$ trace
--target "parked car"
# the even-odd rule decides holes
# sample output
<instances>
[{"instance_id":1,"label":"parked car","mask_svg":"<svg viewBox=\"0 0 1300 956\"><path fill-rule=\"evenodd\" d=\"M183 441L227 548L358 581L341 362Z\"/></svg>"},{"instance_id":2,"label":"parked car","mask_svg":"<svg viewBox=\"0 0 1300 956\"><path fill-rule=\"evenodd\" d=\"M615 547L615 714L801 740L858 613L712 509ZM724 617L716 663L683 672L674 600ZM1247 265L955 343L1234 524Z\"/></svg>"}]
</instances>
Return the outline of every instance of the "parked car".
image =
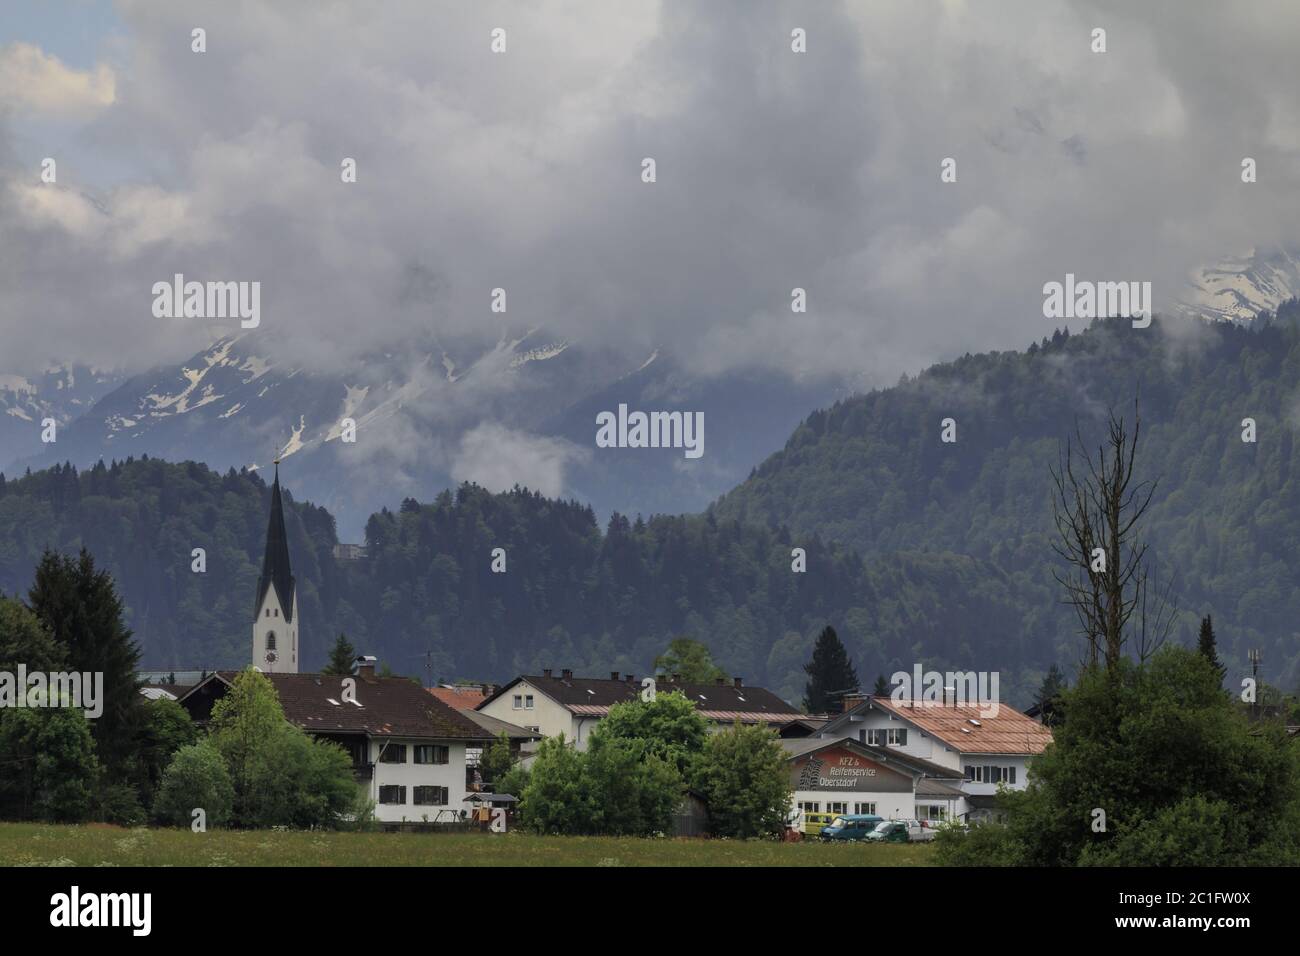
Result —
<instances>
[{"instance_id":1,"label":"parked car","mask_svg":"<svg viewBox=\"0 0 1300 956\"><path fill-rule=\"evenodd\" d=\"M806 837L817 837L825 827L829 826L835 818L836 814L813 812L804 812L803 817L802 831Z\"/></svg>"},{"instance_id":2,"label":"parked car","mask_svg":"<svg viewBox=\"0 0 1300 956\"><path fill-rule=\"evenodd\" d=\"M868 841L896 843L923 842L934 839L936 835L935 829L918 820L892 820L882 822L863 838Z\"/></svg>"},{"instance_id":3,"label":"parked car","mask_svg":"<svg viewBox=\"0 0 1300 956\"><path fill-rule=\"evenodd\" d=\"M875 815L857 814L853 815L837 815L830 824L822 829L819 835L823 841L851 841L864 840L882 822L882 818Z\"/></svg>"},{"instance_id":4,"label":"parked car","mask_svg":"<svg viewBox=\"0 0 1300 956\"><path fill-rule=\"evenodd\" d=\"M934 840L937 836L937 825L928 821L921 821L913 820L909 822L909 837L914 842L923 842Z\"/></svg>"}]
</instances>

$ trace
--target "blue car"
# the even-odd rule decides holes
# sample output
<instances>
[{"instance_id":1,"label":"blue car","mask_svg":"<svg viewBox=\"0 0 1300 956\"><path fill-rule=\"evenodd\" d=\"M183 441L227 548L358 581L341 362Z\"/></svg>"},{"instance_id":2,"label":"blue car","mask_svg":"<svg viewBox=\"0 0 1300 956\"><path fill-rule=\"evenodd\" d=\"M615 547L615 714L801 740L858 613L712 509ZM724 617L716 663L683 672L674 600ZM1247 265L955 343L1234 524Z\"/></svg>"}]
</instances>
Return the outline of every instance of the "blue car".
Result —
<instances>
[{"instance_id":1,"label":"blue car","mask_svg":"<svg viewBox=\"0 0 1300 956\"><path fill-rule=\"evenodd\" d=\"M837 815L829 826L824 827L819 834L820 839L826 841L858 841L863 840L884 820L880 816L865 814Z\"/></svg>"}]
</instances>

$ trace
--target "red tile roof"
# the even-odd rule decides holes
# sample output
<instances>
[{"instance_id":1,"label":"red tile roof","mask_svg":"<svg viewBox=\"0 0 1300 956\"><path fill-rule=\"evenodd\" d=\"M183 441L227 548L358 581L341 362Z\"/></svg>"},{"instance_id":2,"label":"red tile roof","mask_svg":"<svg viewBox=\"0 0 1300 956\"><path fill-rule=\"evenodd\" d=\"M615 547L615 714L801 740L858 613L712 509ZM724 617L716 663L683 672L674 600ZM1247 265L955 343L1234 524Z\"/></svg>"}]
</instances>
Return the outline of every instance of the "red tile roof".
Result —
<instances>
[{"instance_id":1,"label":"red tile roof","mask_svg":"<svg viewBox=\"0 0 1300 956\"><path fill-rule=\"evenodd\" d=\"M1053 739L1050 729L1005 704L998 704L996 716L989 715L989 705L958 705L920 702L896 701L887 696L876 696L869 699L870 705L894 714L941 741L954 750L967 753L1039 755Z\"/></svg>"},{"instance_id":2,"label":"red tile roof","mask_svg":"<svg viewBox=\"0 0 1300 956\"><path fill-rule=\"evenodd\" d=\"M458 710L473 710L486 699L487 696L480 687L435 687L427 688L428 692L444 703Z\"/></svg>"}]
</instances>

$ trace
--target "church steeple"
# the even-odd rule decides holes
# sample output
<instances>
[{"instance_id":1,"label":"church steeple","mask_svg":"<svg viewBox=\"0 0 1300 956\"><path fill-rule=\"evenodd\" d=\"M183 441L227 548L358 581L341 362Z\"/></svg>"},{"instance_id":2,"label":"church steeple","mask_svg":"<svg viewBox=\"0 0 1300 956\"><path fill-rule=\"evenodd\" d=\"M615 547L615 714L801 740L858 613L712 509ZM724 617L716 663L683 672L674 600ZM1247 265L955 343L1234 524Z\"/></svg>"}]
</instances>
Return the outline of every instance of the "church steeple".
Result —
<instances>
[{"instance_id":1,"label":"church steeple","mask_svg":"<svg viewBox=\"0 0 1300 956\"><path fill-rule=\"evenodd\" d=\"M253 664L263 670L280 673L298 673L296 585L291 570L281 490L278 478L278 459L276 459L269 520L262 569L258 584L254 617Z\"/></svg>"},{"instance_id":2,"label":"church steeple","mask_svg":"<svg viewBox=\"0 0 1300 956\"><path fill-rule=\"evenodd\" d=\"M281 606L284 610L286 620L292 623L295 592L295 580L292 575L283 512L282 496L278 478L278 459L275 463L275 475L272 488L271 508L262 568L258 588L255 615L261 611L269 588L274 585Z\"/></svg>"}]
</instances>

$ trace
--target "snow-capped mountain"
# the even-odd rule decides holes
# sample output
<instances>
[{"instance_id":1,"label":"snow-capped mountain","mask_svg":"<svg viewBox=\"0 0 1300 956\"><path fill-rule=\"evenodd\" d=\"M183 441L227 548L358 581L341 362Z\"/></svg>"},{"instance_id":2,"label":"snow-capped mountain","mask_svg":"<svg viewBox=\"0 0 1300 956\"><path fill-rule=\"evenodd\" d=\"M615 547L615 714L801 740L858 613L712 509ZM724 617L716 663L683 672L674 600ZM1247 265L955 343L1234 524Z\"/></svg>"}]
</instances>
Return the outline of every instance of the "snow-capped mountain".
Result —
<instances>
[{"instance_id":1,"label":"snow-capped mountain","mask_svg":"<svg viewBox=\"0 0 1300 956\"><path fill-rule=\"evenodd\" d=\"M432 335L399 350L368 355L345 370L310 369L278 357L293 352L249 334L221 339L184 363L131 377L61 429L56 445L26 447L8 457L36 469L65 459L79 465L146 454L174 461L193 459L218 469L267 466L277 454L294 495L326 506L337 516L342 539L360 540L368 514L410 496L424 500L467 479L497 490L521 484L550 495L574 496L600 512L696 511L743 478L755 462L776 450L807 411L844 393L838 382L795 383L772 375L738 374L703 383L686 374L663 349L639 356L579 347L538 330L525 330L488 339L447 341ZM596 412L616 410L620 402L640 410L705 411L706 455L687 461L677 449L596 449Z\"/></svg>"},{"instance_id":2,"label":"snow-capped mountain","mask_svg":"<svg viewBox=\"0 0 1300 956\"><path fill-rule=\"evenodd\" d=\"M14 460L38 454L42 451L42 422L52 418L59 429L85 413L102 397L123 381L121 373L78 366L57 366L45 370L41 375L29 377L0 373L0 471Z\"/></svg>"},{"instance_id":3,"label":"snow-capped mountain","mask_svg":"<svg viewBox=\"0 0 1300 956\"><path fill-rule=\"evenodd\" d=\"M1249 321L1261 313L1273 311L1283 302L1300 294L1300 251L1284 249L1262 250L1251 249L1246 255L1227 258L1213 265L1194 270L1189 277L1189 285L1177 305L1177 310L1183 314L1231 321Z\"/></svg>"}]
</instances>

